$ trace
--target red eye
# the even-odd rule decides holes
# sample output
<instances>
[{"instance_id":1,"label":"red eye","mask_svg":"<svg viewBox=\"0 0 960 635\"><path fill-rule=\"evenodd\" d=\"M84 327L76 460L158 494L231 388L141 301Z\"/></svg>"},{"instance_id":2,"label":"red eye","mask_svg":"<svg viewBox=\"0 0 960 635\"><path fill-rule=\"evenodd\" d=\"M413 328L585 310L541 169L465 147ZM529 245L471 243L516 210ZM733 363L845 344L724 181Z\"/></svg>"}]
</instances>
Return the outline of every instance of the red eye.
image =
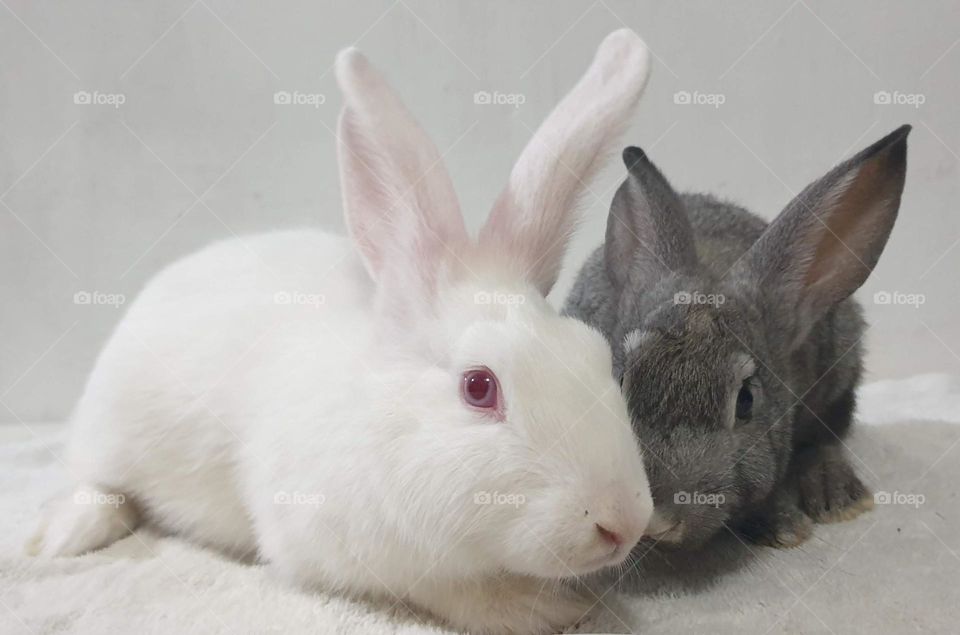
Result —
<instances>
[{"instance_id":1,"label":"red eye","mask_svg":"<svg viewBox=\"0 0 960 635\"><path fill-rule=\"evenodd\" d=\"M493 409L498 407L498 385L497 380L493 373L487 369L474 369L464 373L462 385L462 395L465 402L472 407L486 409Z\"/></svg>"}]
</instances>

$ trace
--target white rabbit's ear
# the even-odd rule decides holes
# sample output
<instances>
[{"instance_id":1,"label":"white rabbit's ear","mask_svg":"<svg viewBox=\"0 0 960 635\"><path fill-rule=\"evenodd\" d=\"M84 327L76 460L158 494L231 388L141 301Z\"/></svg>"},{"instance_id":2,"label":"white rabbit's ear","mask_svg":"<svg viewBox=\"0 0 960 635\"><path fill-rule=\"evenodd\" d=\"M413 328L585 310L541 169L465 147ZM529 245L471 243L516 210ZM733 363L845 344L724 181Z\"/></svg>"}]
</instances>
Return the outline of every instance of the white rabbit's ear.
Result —
<instances>
[{"instance_id":1,"label":"white rabbit's ear","mask_svg":"<svg viewBox=\"0 0 960 635\"><path fill-rule=\"evenodd\" d=\"M394 92L361 53L351 48L339 52L336 62L336 77L346 100L338 124L338 157L347 228L371 276L381 284L409 284L432 287L442 262L462 247L468 240L454 189L436 148Z\"/></svg>"},{"instance_id":2,"label":"white rabbit's ear","mask_svg":"<svg viewBox=\"0 0 960 635\"><path fill-rule=\"evenodd\" d=\"M522 269L524 274L545 296L557 280L568 240L575 226L577 199L617 142L645 86L649 69L649 53L643 41L628 28L612 32L601 44L590 67L577 84L544 121L515 164L507 186L496 202L488 220L481 230L479 240L483 249L505 255Z\"/></svg>"}]
</instances>

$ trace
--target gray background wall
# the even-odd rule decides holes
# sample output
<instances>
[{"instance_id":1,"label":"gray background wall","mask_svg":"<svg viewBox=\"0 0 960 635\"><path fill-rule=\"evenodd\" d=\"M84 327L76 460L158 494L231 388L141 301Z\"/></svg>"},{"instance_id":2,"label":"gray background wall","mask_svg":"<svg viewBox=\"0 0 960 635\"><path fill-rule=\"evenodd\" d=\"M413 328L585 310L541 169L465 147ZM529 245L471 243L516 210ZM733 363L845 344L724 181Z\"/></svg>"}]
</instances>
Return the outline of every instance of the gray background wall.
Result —
<instances>
[{"instance_id":1,"label":"gray background wall","mask_svg":"<svg viewBox=\"0 0 960 635\"><path fill-rule=\"evenodd\" d=\"M923 372L960 372L957 275L960 233L960 115L960 2L781 0L762 2L513 1L231 2L212 0L121 3L115 2L2 0L0 9L0 421L56 420L66 417L103 342L122 313L102 294L86 305L82 293L123 294L129 303L145 280L162 266L218 237L310 224L342 230L332 131L340 100L330 68L337 49L356 42L390 78L445 155L471 228L477 228L532 130L579 75L605 33L627 24L643 36L656 56L653 77L627 140L648 150L677 188L713 191L771 218L803 186L842 158L905 122L913 123L908 181L900 219L884 257L861 293L873 325L868 335L871 377L896 377ZM624 170L615 158L593 188L600 199L586 198L586 219L555 297L562 298L575 268L601 237L608 201ZM274 104L277 90L325 96L320 106ZM522 106L475 104L475 91L522 95ZM721 106L674 103L679 91L722 96ZM920 294L924 304L876 304L874 293ZM78 90L121 105L74 103ZM901 103L875 103L877 91L889 91Z\"/></svg>"}]
</instances>

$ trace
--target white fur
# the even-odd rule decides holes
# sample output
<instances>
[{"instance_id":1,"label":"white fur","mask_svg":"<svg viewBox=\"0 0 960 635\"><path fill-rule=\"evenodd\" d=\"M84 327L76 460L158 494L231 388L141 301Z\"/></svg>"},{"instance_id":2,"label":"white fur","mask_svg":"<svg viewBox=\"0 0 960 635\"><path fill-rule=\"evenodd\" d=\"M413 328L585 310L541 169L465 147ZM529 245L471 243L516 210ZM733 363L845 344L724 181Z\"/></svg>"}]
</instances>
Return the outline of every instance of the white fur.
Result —
<instances>
[{"instance_id":1,"label":"white fur","mask_svg":"<svg viewBox=\"0 0 960 635\"><path fill-rule=\"evenodd\" d=\"M515 261L542 293L547 294L556 281L567 241L573 228L577 199L583 191L585 182L592 178L606 159L606 154L617 142L628 120L619 114L632 111L644 90L649 73L649 51L637 35L627 28L610 33L598 50L590 69L540 126L514 166L507 186L498 199L487 223L480 232L480 242L492 250L500 250Z\"/></svg>"},{"instance_id":2,"label":"white fur","mask_svg":"<svg viewBox=\"0 0 960 635\"><path fill-rule=\"evenodd\" d=\"M631 331L625 336L623 345L625 353L629 356L629 354L638 348L651 337L651 333L640 329L636 329Z\"/></svg>"},{"instance_id":3,"label":"white fur","mask_svg":"<svg viewBox=\"0 0 960 635\"><path fill-rule=\"evenodd\" d=\"M575 621L591 604L570 590L542 591L553 581L620 563L645 529L653 504L623 399L610 376L610 352L603 337L580 322L558 316L542 297L543 270L525 277L512 266L515 260L467 239L444 175L417 177L436 152L377 73L353 50L338 58L338 78L347 98L341 125L342 180L351 240L313 231L279 233L218 243L165 269L146 286L103 350L73 418L70 464L78 487L125 498L111 509L64 500L54 506L31 546L42 555L72 555L107 544L136 522L135 508L150 523L237 556L256 555L297 584L403 599L425 607L457 627L484 632L549 631ZM609 93L638 92L645 75L643 44L636 37L618 31L600 47L604 81L595 76L579 104L596 119L592 129L622 127L636 99L616 99ZM459 394L462 373L481 364L498 375L506 410L503 422L465 406ZM585 153L600 154L613 142L611 135L575 137ZM514 248L530 263L555 248L519 240ZM625 543L614 550L597 532L596 523L622 534ZM530 175L542 179L581 180L594 168L589 161L581 173ZM545 190L574 186L543 183Z\"/></svg>"}]
</instances>

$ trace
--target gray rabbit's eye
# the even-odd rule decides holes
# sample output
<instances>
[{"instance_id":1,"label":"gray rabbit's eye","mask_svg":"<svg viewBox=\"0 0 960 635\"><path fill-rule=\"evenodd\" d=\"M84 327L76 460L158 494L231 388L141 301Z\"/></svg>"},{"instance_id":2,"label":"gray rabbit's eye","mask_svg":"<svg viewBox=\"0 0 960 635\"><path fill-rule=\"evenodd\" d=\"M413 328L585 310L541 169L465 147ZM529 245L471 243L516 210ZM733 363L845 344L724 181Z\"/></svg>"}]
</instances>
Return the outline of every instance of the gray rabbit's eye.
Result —
<instances>
[{"instance_id":1,"label":"gray rabbit's eye","mask_svg":"<svg viewBox=\"0 0 960 635\"><path fill-rule=\"evenodd\" d=\"M753 393L750 386L751 380L749 379L744 381L737 396L736 407L736 419L743 421L751 419L754 400Z\"/></svg>"}]
</instances>

